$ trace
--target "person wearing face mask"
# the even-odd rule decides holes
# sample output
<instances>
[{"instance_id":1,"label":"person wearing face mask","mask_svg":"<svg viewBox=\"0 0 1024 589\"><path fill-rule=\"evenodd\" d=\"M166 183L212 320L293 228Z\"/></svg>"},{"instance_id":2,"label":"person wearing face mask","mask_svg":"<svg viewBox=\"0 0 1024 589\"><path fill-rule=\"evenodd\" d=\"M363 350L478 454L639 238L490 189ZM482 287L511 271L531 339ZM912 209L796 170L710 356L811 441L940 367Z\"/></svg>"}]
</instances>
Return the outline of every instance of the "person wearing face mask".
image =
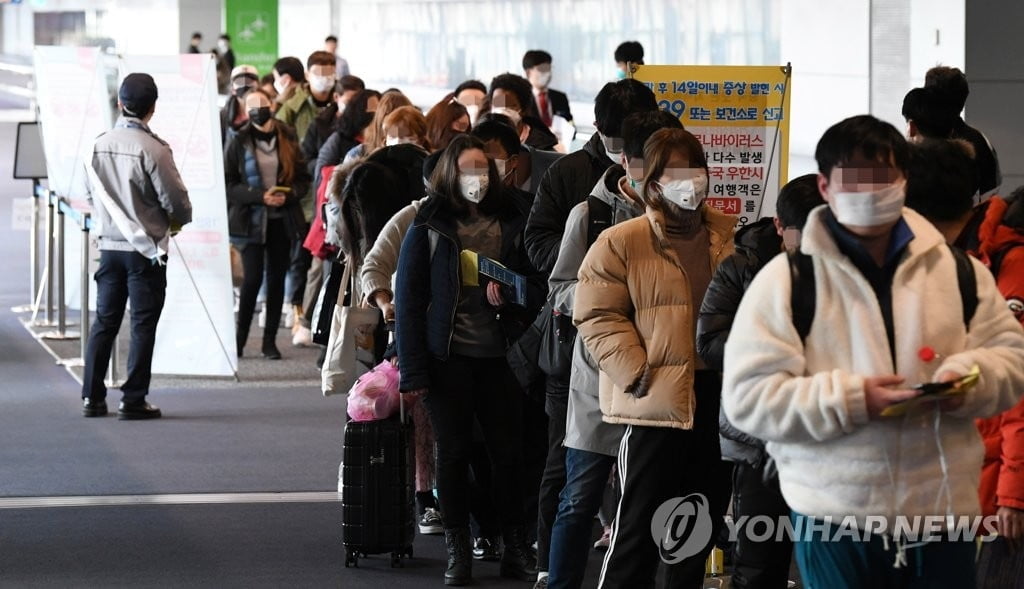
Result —
<instances>
[{"instance_id":1,"label":"person wearing face mask","mask_svg":"<svg viewBox=\"0 0 1024 589\"><path fill-rule=\"evenodd\" d=\"M454 94L448 94L426 112L427 134L432 153L437 153L443 151L455 137L468 132L470 128L470 118L466 107L456 100Z\"/></svg>"},{"instance_id":2,"label":"person wearing face mask","mask_svg":"<svg viewBox=\"0 0 1024 589\"><path fill-rule=\"evenodd\" d=\"M606 494L616 504L617 498L608 485L624 428L622 424L603 423L599 402L599 377L597 365L571 326L579 269L589 248L604 229L643 215L644 204L639 192L643 176L643 151L647 140L660 129L683 129L679 119L665 111L655 110L631 114L622 122L623 152L619 162L609 168L592 189L591 195L570 212L556 262L549 281L549 298L552 308L569 321L564 327L571 350L572 363L568 393L564 397L547 396L547 409L550 419L548 466L541 492L541 502L547 506L540 521L539 576L537 588L579 588L583 582L594 517L598 515L607 535L615 513L600 509Z\"/></svg>"},{"instance_id":3,"label":"person wearing face mask","mask_svg":"<svg viewBox=\"0 0 1024 589\"><path fill-rule=\"evenodd\" d=\"M482 106L486 103L487 87L481 82L477 80L468 80L461 83L454 91L455 98L461 105L465 106L470 117L470 122L471 126L476 126Z\"/></svg>"},{"instance_id":4,"label":"person wearing face mask","mask_svg":"<svg viewBox=\"0 0 1024 589\"><path fill-rule=\"evenodd\" d=\"M540 150L554 150L558 144L558 139L541 119L532 94L530 82L518 75L507 73L495 77L491 82L490 91L487 98L491 113L504 115L512 119L520 133L520 140L525 144Z\"/></svg>"},{"instance_id":5,"label":"person wearing face mask","mask_svg":"<svg viewBox=\"0 0 1024 589\"><path fill-rule=\"evenodd\" d=\"M629 64L644 65L644 50L642 45L636 41L627 41L620 44L616 49L614 53L614 58L616 65L616 77L621 80L629 77L628 70Z\"/></svg>"},{"instance_id":6,"label":"person wearing face mask","mask_svg":"<svg viewBox=\"0 0 1024 589\"><path fill-rule=\"evenodd\" d=\"M526 229L525 240L533 265L545 274L550 273L557 256L566 221L572 208L584 200L607 169L620 160L622 148L621 131L622 121L629 115L635 112L658 110L654 92L634 79L605 84L595 100L595 125L598 130L581 150L567 155L554 162L540 180Z\"/></svg>"},{"instance_id":7,"label":"person wearing face mask","mask_svg":"<svg viewBox=\"0 0 1024 589\"><path fill-rule=\"evenodd\" d=\"M220 112L222 144L226 144L229 137L233 135L247 123L248 117L244 104L244 98L247 93L259 85L259 79L258 72L254 66L248 65L238 65L231 73L231 94Z\"/></svg>"},{"instance_id":8,"label":"person wearing face mask","mask_svg":"<svg viewBox=\"0 0 1024 589\"><path fill-rule=\"evenodd\" d=\"M542 303L544 286L528 261L520 236L526 220L526 204L505 192L481 141L468 136L457 136L447 147L431 177L428 201L422 205L402 244L395 286L398 356L401 368L401 392L423 397L436 437L438 488L449 560L444 583L459 586L472 581L468 472L474 419L479 422L492 460L504 545L500 566L502 576L531 582L536 574L526 538L523 504L520 416L522 395L505 359L507 345L518 337ZM512 303L499 283L478 274L476 256L489 257L528 279L526 307Z\"/></svg>"},{"instance_id":9,"label":"person wearing face mask","mask_svg":"<svg viewBox=\"0 0 1024 589\"><path fill-rule=\"evenodd\" d=\"M411 100L398 90L391 90L383 93L376 108L371 122L365 131L365 137L362 143L350 149L346 154L343 162L346 163L364 158L378 149L385 146L386 136L383 127L385 119L397 109L412 106Z\"/></svg>"},{"instance_id":10,"label":"person wearing face mask","mask_svg":"<svg viewBox=\"0 0 1024 589\"><path fill-rule=\"evenodd\" d=\"M305 221L298 198L309 189L310 179L293 130L271 116L271 98L261 90L257 89L247 93L244 102L250 121L225 146L224 166L228 205L229 232L232 244L241 252L245 273L239 301L237 333L237 354L242 357L258 295L266 271L266 321L262 345L263 357L270 359L282 358L275 341L280 321L285 287L285 277L294 243L305 235Z\"/></svg>"},{"instance_id":11,"label":"person wearing face mask","mask_svg":"<svg viewBox=\"0 0 1024 589\"><path fill-rule=\"evenodd\" d=\"M777 257L758 273L739 306L733 330L725 347L723 401L726 416L739 430L768 442L767 451L776 461L782 494L792 511L793 526L804 529L814 521L821 531L796 537L795 552L802 579L808 586L845 588L877 586L974 587L975 538L950 535L946 524L917 542L893 530L898 517L940 515L943 523L980 515L978 479L984 453L973 418L991 416L1014 406L1024 390L1024 331L1007 309L987 268L948 246L941 233L919 214L904 207L908 148L905 138L890 124L865 114L840 121L825 132L817 145L818 187L828 206L812 210L802 234L798 254ZM921 396L913 383L953 381L976 367L981 373L975 385L963 394L917 403L901 414L888 417L882 413L892 405ZM814 306L795 314L801 299L792 297L793 270L814 296ZM855 533L832 542L837 527L822 518L838 514L855 522ZM866 527L867 516L885 516L889 528ZM842 461L822 461L823 456L842 456Z\"/></svg>"},{"instance_id":12,"label":"person wearing face mask","mask_svg":"<svg viewBox=\"0 0 1024 589\"><path fill-rule=\"evenodd\" d=\"M553 117L559 116L569 122L573 120L567 95L562 92L549 88L552 75L552 57L548 52L541 50L529 50L524 55L522 64L526 77L531 85L536 107L542 121L550 128L553 124Z\"/></svg>"},{"instance_id":13,"label":"person wearing face mask","mask_svg":"<svg viewBox=\"0 0 1024 589\"><path fill-rule=\"evenodd\" d=\"M762 219L741 229L736 236L736 253L724 260L715 272L701 307L697 331L697 352L709 367L718 371L722 371L724 351L740 301L758 272L782 251L792 251L799 247L800 233L811 210L825 203L817 189L817 175L807 174L789 182L779 192L776 217ZM764 449L764 442L737 430L720 411L719 418L722 458L733 465L733 518L771 517L776 521L789 515L790 511L779 489L774 464ZM792 542L786 538L756 542L740 533L733 556L733 585L742 588L777 588L786 586L792 559Z\"/></svg>"},{"instance_id":14,"label":"person wearing face mask","mask_svg":"<svg viewBox=\"0 0 1024 589\"><path fill-rule=\"evenodd\" d=\"M518 189L531 204L545 171L562 156L556 152L535 149L520 143L515 126L509 118L502 115L490 113L483 116L471 134L485 142L489 156L494 159L503 182L507 187Z\"/></svg>"},{"instance_id":15,"label":"person wearing face mask","mask_svg":"<svg viewBox=\"0 0 1024 589\"><path fill-rule=\"evenodd\" d=\"M702 145L692 134L679 128L658 130L647 140L643 153L643 177L639 190L646 204L646 214L605 230L589 250L579 270L572 318L586 347L600 367L599 402L605 422L626 425L618 453L622 494L600 578L600 587L653 587L659 560L659 546L651 541L651 526L657 508L671 498L701 493L707 500L700 524L711 526L713 538L723 522L729 495L729 473L722 467L718 437L720 378L695 353L696 314L716 266L733 251L735 218L703 204L709 192L709 173ZM667 566L666 586L701 586L710 542L693 555Z\"/></svg>"},{"instance_id":16,"label":"person wearing face mask","mask_svg":"<svg viewBox=\"0 0 1024 589\"><path fill-rule=\"evenodd\" d=\"M225 34L220 36L215 47L211 51L214 57L216 66L218 87L218 93L222 95L230 93L230 74L235 67L235 57L233 52L230 47L230 37Z\"/></svg>"}]
</instances>

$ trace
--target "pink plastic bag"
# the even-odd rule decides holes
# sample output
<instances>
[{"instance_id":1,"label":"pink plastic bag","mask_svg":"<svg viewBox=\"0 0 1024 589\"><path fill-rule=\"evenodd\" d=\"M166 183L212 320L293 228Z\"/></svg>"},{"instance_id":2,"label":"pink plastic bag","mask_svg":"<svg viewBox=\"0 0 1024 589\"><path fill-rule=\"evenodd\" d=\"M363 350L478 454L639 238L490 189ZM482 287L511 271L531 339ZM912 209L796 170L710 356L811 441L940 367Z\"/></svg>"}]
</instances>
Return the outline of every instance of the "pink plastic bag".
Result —
<instances>
[{"instance_id":1,"label":"pink plastic bag","mask_svg":"<svg viewBox=\"0 0 1024 589\"><path fill-rule=\"evenodd\" d=\"M398 412L400 403L399 380L399 369L392 365L390 361L384 361L369 372L360 376L350 391L347 410L349 417L354 421L359 422L379 420L390 417Z\"/></svg>"}]
</instances>

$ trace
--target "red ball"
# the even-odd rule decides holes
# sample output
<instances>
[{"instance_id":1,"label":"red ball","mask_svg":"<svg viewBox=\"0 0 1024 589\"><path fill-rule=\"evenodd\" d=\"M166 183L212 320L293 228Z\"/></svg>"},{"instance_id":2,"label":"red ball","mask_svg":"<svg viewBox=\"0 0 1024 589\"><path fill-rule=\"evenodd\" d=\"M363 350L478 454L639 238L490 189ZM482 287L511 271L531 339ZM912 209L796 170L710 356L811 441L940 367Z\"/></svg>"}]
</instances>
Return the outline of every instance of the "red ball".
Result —
<instances>
[{"instance_id":1,"label":"red ball","mask_svg":"<svg viewBox=\"0 0 1024 589\"><path fill-rule=\"evenodd\" d=\"M933 348L929 346L924 346L919 350L918 355L921 360L927 363L933 361L937 356Z\"/></svg>"}]
</instances>

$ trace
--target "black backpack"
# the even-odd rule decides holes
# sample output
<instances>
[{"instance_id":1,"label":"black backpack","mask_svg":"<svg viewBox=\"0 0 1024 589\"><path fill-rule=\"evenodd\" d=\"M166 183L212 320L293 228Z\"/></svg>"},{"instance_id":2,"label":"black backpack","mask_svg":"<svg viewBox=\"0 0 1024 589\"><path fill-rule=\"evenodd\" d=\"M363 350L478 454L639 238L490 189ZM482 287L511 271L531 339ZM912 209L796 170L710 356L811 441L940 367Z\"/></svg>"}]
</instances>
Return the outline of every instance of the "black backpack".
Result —
<instances>
[{"instance_id":1,"label":"black backpack","mask_svg":"<svg viewBox=\"0 0 1024 589\"><path fill-rule=\"evenodd\" d=\"M793 323L803 343L809 333L815 315L816 297L815 275L812 256L796 250L788 254L791 279L791 307ZM978 306L977 284L974 267L968 255L959 248L949 246L956 262L957 279L960 293L965 327L968 331Z\"/></svg>"}]
</instances>

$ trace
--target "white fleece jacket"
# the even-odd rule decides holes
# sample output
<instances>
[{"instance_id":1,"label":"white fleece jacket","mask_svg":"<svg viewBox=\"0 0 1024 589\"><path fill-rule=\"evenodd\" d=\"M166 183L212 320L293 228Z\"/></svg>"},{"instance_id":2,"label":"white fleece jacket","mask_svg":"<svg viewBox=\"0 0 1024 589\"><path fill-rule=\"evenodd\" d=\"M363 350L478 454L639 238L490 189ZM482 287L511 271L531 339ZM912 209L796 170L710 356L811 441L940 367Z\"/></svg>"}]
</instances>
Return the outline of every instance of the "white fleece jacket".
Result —
<instances>
[{"instance_id":1,"label":"white fleece jacket","mask_svg":"<svg viewBox=\"0 0 1024 589\"><path fill-rule=\"evenodd\" d=\"M397 268L402 243L420 208L427 199L424 198L413 202L396 213L384 226L364 260L360 273L361 286L369 304L376 307L375 296L378 291L385 291L393 297L393 276Z\"/></svg>"},{"instance_id":2,"label":"white fleece jacket","mask_svg":"<svg viewBox=\"0 0 1024 589\"><path fill-rule=\"evenodd\" d=\"M991 416L1012 407L1024 390L1024 334L999 294L989 270L974 260L979 304L969 331L965 332L954 257L935 228L915 212L904 208L904 217L914 235L893 276L892 298L897 364L894 369L880 307L868 281L839 250L822 219L827 207L820 207L810 214L800 248L814 258L817 304L813 323L804 346L793 324L790 297L790 271L785 254L775 258L757 275L740 305L726 349L722 405L728 417L741 430L768 441L767 450L776 459L783 494L793 511L810 516L856 516L862 527L867 515L980 515L978 487L984 449L973 418ZM978 363L982 376L959 410L945 413L928 403L900 418L868 420L863 383L865 377L897 373L910 385L931 381L945 369L964 373ZM917 357L922 346L931 346L943 357L928 364ZM949 493L944 492L942 462L948 466Z\"/></svg>"}]
</instances>

